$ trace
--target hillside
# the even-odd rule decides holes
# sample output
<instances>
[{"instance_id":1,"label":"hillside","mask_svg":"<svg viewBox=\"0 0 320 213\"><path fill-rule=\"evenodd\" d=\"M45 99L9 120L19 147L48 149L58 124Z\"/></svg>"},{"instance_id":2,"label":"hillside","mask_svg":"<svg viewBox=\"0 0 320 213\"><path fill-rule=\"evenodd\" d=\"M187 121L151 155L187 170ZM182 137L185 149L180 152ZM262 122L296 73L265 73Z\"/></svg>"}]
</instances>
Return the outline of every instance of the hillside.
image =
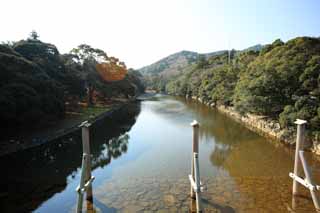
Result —
<instances>
[{"instance_id":1,"label":"hillside","mask_svg":"<svg viewBox=\"0 0 320 213\"><path fill-rule=\"evenodd\" d=\"M289 128L297 118L308 120L308 127L310 136L319 140L320 134L320 39L309 37L298 37L285 42L278 39L271 44L264 45L260 51L253 51L260 46L247 49L247 51L232 51L230 57L230 62L229 62L227 53L219 55L213 56L186 67L179 76L173 76L169 78L158 78L154 77L149 85L154 89L163 91L170 94L191 97L193 97L211 106L221 105L233 108L242 114L253 113L253 114L266 116L275 120L279 123L282 128Z\"/></svg>"},{"instance_id":2,"label":"hillside","mask_svg":"<svg viewBox=\"0 0 320 213\"><path fill-rule=\"evenodd\" d=\"M178 52L168 56L156 62L138 69L143 75L159 75L165 78L177 75L181 73L187 67L195 63L202 57L206 59L210 59L212 57L222 55L227 53L227 50L223 50L206 53L198 53L196 52L183 50L183 51ZM253 46L246 48L242 50L232 50L236 52L234 53L239 53L251 51L259 51L265 46L258 44Z\"/></svg>"},{"instance_id":3,"label":"hillside","mask_svg":"<svg viewBox=\"0 0 320 213\"><path fill-rule=\"evenodd\" d=\"M258 44L253 46L252 46L244 49L239 52L257 51L261 51L259 50L263 49L264 45Z\"/></svg>"},{"instance_id":4,"label":"hillside","mask_svg":"<svg viewBox=\"0 0 320 213\"><path fill-rule=\"evenodd\" d=\"M189 65L192 64L197 61L199 57L203 56L206 58L224 53L227 50L218 51L210 53L201 54L196 52L188 51L184 50L173 54L166 57L150 65L140 68L138 71L145 75L151 75L158 74L162 76L167 76L167 77L176 75L178 74L185 68Z\"/></svg>"}]
</instances>

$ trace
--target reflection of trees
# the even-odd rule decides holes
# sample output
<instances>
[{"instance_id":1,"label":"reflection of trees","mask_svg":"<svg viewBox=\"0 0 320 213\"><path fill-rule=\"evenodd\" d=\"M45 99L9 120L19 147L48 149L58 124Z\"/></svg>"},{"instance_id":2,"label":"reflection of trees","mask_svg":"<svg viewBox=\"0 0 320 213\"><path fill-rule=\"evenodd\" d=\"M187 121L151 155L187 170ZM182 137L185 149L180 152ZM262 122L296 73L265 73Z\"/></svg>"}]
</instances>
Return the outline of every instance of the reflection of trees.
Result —
<instances>
[{"instance_id":1,"label":"reflection of trees","mask_svg":"<svg viewBox=\"0 0 320 213\"><path fill-rule=\"evenodd\" d=\"M285 147L277 148L272 144L265 141L263 137L252 140L245 141L240 143L228 150L227 156L221 166L228 171L230 175L234 177L245 176L253 176L257 177L262 176L268 176L272 173L272 176L281 176L287 178L287 174L292 170L292 162L291 160L293 156L288 153L284 151ZM211 159L213 164L217 163L214 161L217 157L215 156L216 152L215 150L211 155Z\"/></svg>"},{"instance_id":2,"label":"reflection of trees","mask_svg":"<svg viewBox=\"0 0 320 213\"><path fill-rule=\"evenodd\" d=\"M194 111L201 126L200 131L200 137L203 139L210 138L214 138L215 143L213 151L210 156L210 160L214 166L222 167L235 175L245 171L245 168L251 166L256 166L258 161L259 163L264 164L268 159L272 159L276 156L277 158L282 160L288 158L285 157L282 149L276 149L271 143L265 143L265 139L261 137L249 130L244 126L234 121L226 115L219 113L216 109L212 109L204 105L192 100L182 100L190 110ZM250 171L252 175L259 172L262 167L259 167ZM287 170L287 160L282 164L277 164L282 168ZM266 151L269 151L269 156L267 157ZM269 169L272 170L271 166Z\"/></svg>"},{"instance_id":3,"label":"reflection of trees","mask_svg":"<svg viewBox=\"0 0 320 213\"><path fill-rule=\"evenodd\" d=\"M113 138L108 141L107 146L108 154L109 156L114 158L114 159L118 158L121 154L126 152L127 150L127 146L129 137L130 136L126 134L124 135L123 135L118 138Z\"/></svg>"},{"instance_id":4,"label":"reflection of trees","mask_svg":"<svg viewBox=\"0 0 320 213\"><path fill-rule=\"evenodd\" d=\"M210 157L211 162L216 166L222 166L224 161L228 158L230 151L241 142L253 140L259 138L256 134L252 132L242 125L236 122L230 118L223 114L218 112L216 109L212 109L196 101L190 100L183 100L189 110L193 111L197 116L198 121L199 121L201 126L200 131L200 136L202 141L207 141L207 139L214 138L215 144L214 149Z\"/></svg>"},{"instance_id":5,"label":"reflection of trees","mask_svg":"<svg viewBox=\"0 0 320 213\"><path fill-rule=\"evenodd\" d=\"M0 165L2 169L2 175L0 177L0 203L2 212L28 212L33 210L56 193L64 190L67 184L67 176L73 177L81 165L82 154L81 131L79 130L66 136L51 142L47 144L0 158ZM128 137L125 133L131 129L135 122L137 116L140 112L140 104L133 103L121 108L115 113L97 122L90 127L90 145L92 157L92 161L94 168L100 166L102 167L110 163L112 158L116 158L127 151Z\"/></svg>"},{"instance_id":6,"label":"reflection of trees","mask_svg":"<svg viewBox=\"0 0 320 213\"><path fill-rule=\"evenodd\" d=\"M245 128L244 126L232 120L223 114L215 112L216 111L194 101L185 101L186 105L190 110L194 111L201 126L200 131L202 142L214 139L215 143L210 156L210 160L213 166L218 167L226 171L235 185L234 191L239 191L243 200L247 202L252 200L258 203L262 208L266 206L279 206L282 202L276 202L274 198L279 195L276 193L290 194L290 188L292 181L288 178L288 174L292 169L293 162L291 161L293 156L282 147L280 149L268 142L263 138ZM223 183L227 183L229 177L222 175ZM228 187L225 191L232 191ZM240 199L238 203L243 203Z\"/></svg>"},{"instance_id":7,"label":"reflection of trees","mask_svg":"<svg viewBox=\"0 0 320 213\"><path fill-rule=\"evenodd\" d=\"M112 138L105 144L104 143L105 150L102 151L100 155L96 158L92 159L92 168L94 169L100 166L101 167L103 168L104 166L110 163L112 159L116 159L124 153L126 153L128 148L129 136L128 134L125 134L118 137Z\"/></svg>"},{"instance_id":8,"label":"reflection of trees","mask_svg":"<svg viewBox=\"0 0 320 213\"><path fill-rule=\"evenodd\" d=\"M215 146L215 148L213 152L211 153L210 158L211 162L215 165L213 166L222 167L225 161L228 157L229 154L231 150L230 146Z\"/></svg>"},{"instance_id":9,"label":"reflection of trees","mask_svg":"<svg viewBox=\"0 0 320 213\"><path fill-rule=\"evenodd\" d=\"M248 175L255 175L272 173L275 174L275 170L281 174L285 171L289 171L289 168L291 168L290 159L284 149L277 149L272 143L266 143L264 138L259 136L246 128L246 127L234 121L230 118L222 113L218 113L216 109L211 109L205 105L189 100L185 102L189 109L193 110L199 117L197 118L199 121L201 126L200 131L201 138L214 138L215 142L214 149L210 156L210 160L214 166L222 167L228 171L230 175L237 176L245 174ZM279 167L278 170L274 168Z\"/></svg>"},{"instance_id":10,"label":"reflection of trees","mask_svg":"<svg viewBox=\"0 0 320 213\"><path fill-rule=\"evenodd\" d=\"M227 145L232 146L240 142L240 141L249 140L257 138L256 134L252 132L242 125L236 122L227 116L219 112L215 109L210 108L203 104L197 102L197 101L181 99L186 105L189 110L193 111L201 125L200 132L200 138L214 138L216 144Z\"/></svg>"}]
</instances>

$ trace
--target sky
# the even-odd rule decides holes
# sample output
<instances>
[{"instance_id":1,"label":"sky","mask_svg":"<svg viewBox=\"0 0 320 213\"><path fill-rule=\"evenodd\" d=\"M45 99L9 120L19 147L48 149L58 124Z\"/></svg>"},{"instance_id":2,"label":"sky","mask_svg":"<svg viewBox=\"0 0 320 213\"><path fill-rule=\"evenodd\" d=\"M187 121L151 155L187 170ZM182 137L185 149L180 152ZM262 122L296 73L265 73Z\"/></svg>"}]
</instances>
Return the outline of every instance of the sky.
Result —
<instances>
[{"instance_id":1,"label":"sky","mask_svg":"<svg viewBox=\"0 0 320 213\"><path fill-rule=\"evenodd\" d=\"M34 29L40 36L40 40L56 45L60 53L66 53L80 44L84 43L103 50L110 56L114 56L125 62L128 67L137 69L157 61L162 58L182 50L188 50L203 53L226 49L243 49L256 44L267 44L279 38L285 41L300 36L320 37L320 0L314 0L188 0L62 0L51 1L45 0L0 0L0 7L0 41L16 41L27 38L30 32Z\"/></svg>"}]
</instances>

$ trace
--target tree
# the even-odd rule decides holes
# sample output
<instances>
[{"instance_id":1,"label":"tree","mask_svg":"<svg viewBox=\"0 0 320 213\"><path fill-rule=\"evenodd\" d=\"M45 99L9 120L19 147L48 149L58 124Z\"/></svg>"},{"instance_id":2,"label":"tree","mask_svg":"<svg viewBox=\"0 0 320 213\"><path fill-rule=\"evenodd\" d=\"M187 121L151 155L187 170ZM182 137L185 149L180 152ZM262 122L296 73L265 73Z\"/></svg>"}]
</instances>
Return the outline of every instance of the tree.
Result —
<instances>
[{"instance_id":1,"label":"tree","mask_svg":"<svg viewBox=\"0 0 320 213\"><path fill-rule=\"evenodd\" d=\"M32 40L38 40L39 36L37 32L34 30L33 29L29 35L29 39Z\"/></svg>"},{"instance_id":2,"label":"tree","mask_svg":"<svg viewBox=\"0 0 320 213\"><path fill-rule=\"evenodd\" d=\"M77 47L71 50L70 53L73 57L75 62L79 64L83 68L82 71L81 76L85 83L85 85L87 92L87 102L89 106L94 104L93 103L93 95L95 90L100 82L99 81L99 77L98 73L96 69L96 65L100 62L104 62L108 61L108 57L106 53L102 50L93 48L89 45L85 44L82 44Z\"/></svg>"},{"instance_id":3,"label":"tree","mask_svg":"<svg viewBox=\"0 0 320 213\"><path fill-rule=\"evenodd\" d=\"M214 102L218 102L219 104L230 105L231 105L233 99L234 89L238 80L238 76L239 70L236 68L234 68L230 65L224 65L226 66L219 67L215 69L211 82L212 86L211 92L211 97Z\"/></svg>"},{"instance_id":4,"label":"tree","mask_svg":"<svg viewBox=\"0 0 320 213\"><path fill-rule=\"evenodd\" d=\"M206 59L204 55L199 55L197 61L197 68L201 69L208 65L208 61Z\"/></svg>"},{"instance_id":5,"label":"tree","mask_svg":"<svg viewBox=\"0 0 320 213\"><path fill-rule=\"evenodd\" d=\"M85 82L87 90L87 94L88 105L92 105L94 101L93 99L94 94L103 98L108 98L112 96L117 95L126 97L133 96L139 91L135 82L141 81L139 78L133 78L134 72L128 77L128 72L125 63L120 61L117 57L108 57L106 53L102 49L97 49L85 44L82 44L72 50L71 53L75 57L75 61L83 67L82 76Z\"/></svg>"},{"instance_id":6,"label":"tree","mask_svg":"<svg viewBox=\"0 0 320 213\"><path fill-rule=\"evenodd\" d=\"M261 54L249 65L247 70L241 74L240 79L236 86L234 103L238 109L241 109L247 112L251 112L276 117L283 111L285 106L290 105L294 105L297 99L304 96L306 92L302 90L301 83L299 77L304 71L307 66L308 61L316 54L318 54L320 50L320 43L319 39L303 37L291 40L284 44L281 40L277 40L273 43L267 53Z\"/></svg>"},{"instance_id":7,"label":"tree","mask_svg":"<svg viewBox=\"0 0 320 213\"><path fill-rule=\"evenodd\" d=\"M7 41L5 42L1 42L1 45L4 45L10 48L12 48L14 46L16 42L14 41Z\"/></svg>"},{"instance_id":8,"label":"tree","mask_svg":"<svg viewBox=\"0 0 320 213\"><path fill-rule=\"evenodd\" d=\"M230 62L235 59L236 54L236 50L234 49L232 49L232 50L228 52L228 63L232 63Z\"/></svg>"},{"instance_id":9,"label":"tree","mask_svg":"<svg viewBox=\"0 0 320 213\"><path fill-rule=\"evenodd\" d=\"M5 128L9 128L14 127L18 129L22 126L27 124L34 123L44 122L62 117L64 114L64 100L63 91L57 81L52 78L46 73L45 68L40 66L33 61L27 59L12 49L9 49L0 45L0 109L0 118L3 122L0 127Z\"/></svg>"}]
</instances>

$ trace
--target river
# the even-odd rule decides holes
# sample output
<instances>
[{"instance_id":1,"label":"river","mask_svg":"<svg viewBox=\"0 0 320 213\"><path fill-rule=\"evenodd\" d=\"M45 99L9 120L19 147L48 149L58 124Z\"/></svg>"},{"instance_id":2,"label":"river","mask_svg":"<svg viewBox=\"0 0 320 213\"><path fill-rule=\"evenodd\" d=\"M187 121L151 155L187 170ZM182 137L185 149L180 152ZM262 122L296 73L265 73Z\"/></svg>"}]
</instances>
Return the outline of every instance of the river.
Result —
<instances>
[{"instance_id":1,"label":"river","mask_svg":"<svg viewBox=\"0 0 320 213\"><path fill-rule=\"evenodd\" d=\"M190 187L188 177L191 167L191 150L192 130L190 123L196 119L200 124L200 133L199 156L201 181L206 185L207 190L202 193L203 207L206 212L288 212L292 205L292 181L287 174L293 170L294 150L278 143L260 136L219 112L195 101L159 95L151 99L128 105L120 117L110 120L103 120L91 126L92 173L96 178L93 183L94 207L97 212L188 212L195 204L189 199ZM82 150L80 130L44 145L0 158L1 173L0 180L0 212L75 212L77 194L75 190L79 182ZM308 191L301 188L301 196L295 199L296 212L313 212L314 208ZM316 180L320 180L317 168L318 162L311 156L307 156Z\"/></svg>"}]
</instances>

